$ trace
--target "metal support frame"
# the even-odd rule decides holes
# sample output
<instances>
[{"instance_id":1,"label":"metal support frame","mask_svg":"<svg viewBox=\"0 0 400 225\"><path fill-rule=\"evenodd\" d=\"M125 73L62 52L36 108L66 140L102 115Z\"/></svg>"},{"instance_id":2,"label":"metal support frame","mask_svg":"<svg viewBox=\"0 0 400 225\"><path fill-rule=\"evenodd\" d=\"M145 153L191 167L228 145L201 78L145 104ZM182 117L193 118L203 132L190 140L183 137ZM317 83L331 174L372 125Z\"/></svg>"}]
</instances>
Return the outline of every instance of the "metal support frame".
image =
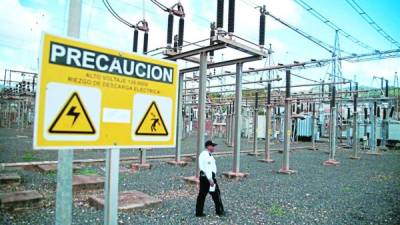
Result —
<instances>
[{"instance_id":1,"label":"metal support frame","mask_svg":"<svg viewBox=\"0 0 400 225\"><path fill-rule=\"evenodd\" d=\"M237 59L236 59L220 62L212 63L207 65L207 69L209 69L234 65L238 63L252 62L253 61L261 60L263 58L260 56L249 56ZM183 72L181 73L186 73L198 71L199 69L199 67L197 66L195 67L186 68L179 71Z\"/></svg>"},{"instance_id":2,"label":"metal support frame","mask_svg":"<svg viewBox=\"0 0 400 225\"><path fill-rule=\"evenodd\" d=\"M238 42L231 39L225 38L225 37L221 35L217 35L213 37L212 36L211 41L225 44L229 47L248 54L253 55L261 56L266 57L268 56L268 53L263 51L259 49L253 48Z\"/></svg>"},{"instance_id":3,"label":"metal support frame","mask_svg":"<svg viewBox=\"0 0 400 225\"><path fill-rule=\"evenodd\" d=\"M221 49L226 48L227 45L223 43L218 43L220 44L217 44L200 48L181 53L175 54L167 53L165 54L169 54L164 58L170 60L185 59L196 55L203 54L207 52L214 51ZM183 73L190 72L181 70L181 73ZM197 67L196 66L197 70L193 70L196 71L197 71L201 68ZM201 63L201 58L200 61L200 67L202 66ZM193 72L193 71L189 71L191 72Z\"/></svg>"}]
</instances>

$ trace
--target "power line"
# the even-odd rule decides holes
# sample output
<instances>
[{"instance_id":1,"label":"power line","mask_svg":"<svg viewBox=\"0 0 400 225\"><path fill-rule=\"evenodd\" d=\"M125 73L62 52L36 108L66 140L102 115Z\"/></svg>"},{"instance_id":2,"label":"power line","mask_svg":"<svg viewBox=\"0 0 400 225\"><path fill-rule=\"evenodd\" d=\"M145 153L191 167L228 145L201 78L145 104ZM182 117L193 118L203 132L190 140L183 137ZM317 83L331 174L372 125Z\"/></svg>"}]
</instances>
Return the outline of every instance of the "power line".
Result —
<instances>
[{"instance_id":1,"label":"power line","mask_svg":"<svg viewBox=\"0 0 400 225\"><path fill-rule=\"evenodd\" d=\"M161 3L155 0L150 0L150 1L162 10L166 12L169 12L169 8L164 5Z\"/></svg>"},{"instance_id":2,"label":"power line","mask_svg":"<svg viewBox=\"0 0 400 225\"><path fill-rule=\"evenodd\" d=\"M326 50L331 53L333 53L333 51L334 47L308 34L302 30L291 25L277 17L273 15L269 12L267 12L267 16L268 15L285 26L291 29L302 36ZM340 52L351 55L352 53L339 49L338 49Z\"/></svg>"},{"instance_id":3,"label":"power line","mask_svg":"<svg viewBox=\"0 0 400 225\"><path fill-rule=\"evenodd\" d=\"M320 81L314 80L298 74L295 74L291 72L291 75L295 76L299 78L313 82L320 83Z\"/></svg>"},{"instance_id":4,"label":"power line","mask_svg":"<svg viewBox=\"0 0 400 225\"><path fill-rule=\"evenodd\" d=\"M346 0L346 1L362 18L374 29L380 34L388 41L392 44L400 48L400 43L395 40L380 27L364 10L353 0Z\"/></svg>"},{"instance_id":5,"label":"power line","mask_svg":"<svg viewBox=\"0 0 400 225\"><path fill-rule=\"evenodd\" d=\"M279 18L273 15L268 11L267 10L267 15L271 16L274 19L285 26L291 29L302 36L321 47L331 53L333 53L333 51L334 47L308 34L302 30L291 25ZM259 6L250 0L241 0L242 2L255 9ZM352 53L342 50L340 50L340 52L351 55Z\"/></svg>"},{"instance_id":6,"label":"power line","mask_svg":"<svg viewBox=\"0 0 400 225\"><path fill-rule=\"evenodd\" d=\"M254 8L258 7L258 5L251 1L247 0L241 0L242 2L250 6L250 7L254 7Z\"/></svg>"},{"instance_id":7,"label":"power line","mask_svg":"<svg viewBox=\"0 0 400 225\"><path fill-rule=\"evenodd\" d=\"M340 34L354 43L362 47L371 51L377 51L374 48L363 42L362 42L339 27L334 23L330 20L317 11L305 2L302 0L294 0L294 1L308 12L319 20L323 23L328 26L332 29L336 31L337 30L339 34Z\"/></svg>"},{"instance_id":8,"label":"power line","mask_svg":"<svg viewBox=\"0 0 400 225\"><path fill-rule=\"evenodd\" d=\"M128 27L135 28L135 25L132 24L118 15L113 9L109 3L108 0L103 0L103 2L108 11L118 20L122 23L128 26Z\"/></svg>"}]
</instances>

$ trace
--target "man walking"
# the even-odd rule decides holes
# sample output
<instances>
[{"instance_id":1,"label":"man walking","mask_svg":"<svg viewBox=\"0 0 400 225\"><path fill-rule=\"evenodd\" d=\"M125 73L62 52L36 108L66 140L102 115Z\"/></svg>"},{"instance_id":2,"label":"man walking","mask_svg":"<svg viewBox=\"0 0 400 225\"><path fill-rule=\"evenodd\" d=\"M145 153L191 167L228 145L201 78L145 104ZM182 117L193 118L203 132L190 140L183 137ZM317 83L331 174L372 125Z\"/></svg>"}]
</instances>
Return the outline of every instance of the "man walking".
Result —
<instances>
[{"instance_id":1,"label":"man walking","mask_svg":"<svg viewBox=\"0 0 400 225\"><path fill-rule=\"evenodd\" d=\"M196 209L196 216L199 217L207 216L203 212L204 205L205 199L208 193L210 193L214 202L215 206L216 214L222 216L225 214L221 198L220 193L219 187L217 183L216 176L217 170L215 160L212 154L215 150L215 146L218 145L209 140L205 144L205 150L200 153L199 157L200 179L200 188L199 193L197 198Z\"/></svg>"}]
</instances>

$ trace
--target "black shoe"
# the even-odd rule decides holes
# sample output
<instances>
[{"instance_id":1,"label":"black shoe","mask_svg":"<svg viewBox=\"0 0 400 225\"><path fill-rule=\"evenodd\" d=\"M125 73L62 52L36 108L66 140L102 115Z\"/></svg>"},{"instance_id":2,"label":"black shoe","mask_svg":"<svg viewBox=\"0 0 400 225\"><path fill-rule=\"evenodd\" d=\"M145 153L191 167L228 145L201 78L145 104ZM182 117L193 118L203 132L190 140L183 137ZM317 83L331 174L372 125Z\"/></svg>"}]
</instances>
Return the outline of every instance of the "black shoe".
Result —
<instances>
[{"instance_id":1,"label":"black shoe","mask_svg":"<svg viewBox=\"0 0 400 225\"><path fill-rule=\"evenodd\" d=\"M224 212L220 213L216 213L218 216L223 217L221 216L226 216L226 213Z\"/></svg>"},{"instance_id":2,"label":"black shoe","mask_svg":"<svg viewBox=\"0 0 400 225\"><path fill-rule=\"evenodd\" d=\"M205 217L207 215L203 213L201 214L196 214L196 217Z\"/></svg>"}]
</instances>

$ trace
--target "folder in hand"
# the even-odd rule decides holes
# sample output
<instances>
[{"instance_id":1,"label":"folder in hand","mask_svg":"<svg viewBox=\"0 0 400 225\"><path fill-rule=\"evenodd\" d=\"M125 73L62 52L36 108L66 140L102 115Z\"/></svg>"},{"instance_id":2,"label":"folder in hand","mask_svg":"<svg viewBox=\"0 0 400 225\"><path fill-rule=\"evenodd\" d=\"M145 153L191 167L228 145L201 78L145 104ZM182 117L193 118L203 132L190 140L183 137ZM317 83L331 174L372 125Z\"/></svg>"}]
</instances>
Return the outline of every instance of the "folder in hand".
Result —
<instances>
[{"instance_id":1,"label":"folder in hand","mask_svg":"<svg viewBox=\"0 0 400 225\"><path fill-rule=\"evenodd\" d=\"M215 183L212 187L210 184L209 192L215 192L216 185Z\"/></svg>"}]
</instances>

